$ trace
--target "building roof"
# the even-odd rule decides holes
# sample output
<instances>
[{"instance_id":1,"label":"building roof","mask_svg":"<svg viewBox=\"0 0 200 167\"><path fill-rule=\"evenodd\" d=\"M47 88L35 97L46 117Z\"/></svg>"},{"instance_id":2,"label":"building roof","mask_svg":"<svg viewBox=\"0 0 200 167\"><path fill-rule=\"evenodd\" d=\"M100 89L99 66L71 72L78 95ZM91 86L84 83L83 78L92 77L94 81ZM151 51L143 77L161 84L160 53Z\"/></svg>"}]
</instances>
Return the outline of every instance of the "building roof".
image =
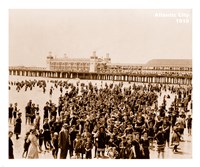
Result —
<instances>
[{"instance_id":1,"label":"building roof","mask_svg":"<svg viewBox=\"0 0 200 167\"><path fill-rule=\"evenodd\" d=\"M164 66L177 67L192 67L192 59L153 59L149 61L143 66L152 67Z\"/></svg>"},{"instance_id":2,"label":"building roof","mask_svg":"<svg viewBox=\"0 0 200 167\"><path fill-rule=\"evenodd\" d=\"M91 60L87 58L56 58L51 61L55 61L68 62L88 62Z\"/></svg>"}]
</instances>

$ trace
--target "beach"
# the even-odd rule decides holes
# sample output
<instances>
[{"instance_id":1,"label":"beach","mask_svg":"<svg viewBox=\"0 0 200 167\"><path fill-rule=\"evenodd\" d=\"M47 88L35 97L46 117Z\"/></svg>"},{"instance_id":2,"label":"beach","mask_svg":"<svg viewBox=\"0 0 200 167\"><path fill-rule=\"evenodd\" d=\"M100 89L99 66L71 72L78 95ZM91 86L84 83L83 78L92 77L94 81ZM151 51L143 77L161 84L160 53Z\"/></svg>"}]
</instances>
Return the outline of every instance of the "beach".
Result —
<instances>
[{"instance_id":1,"label":"beach","mask_svg":"<svg viewBox=\"0 0 200 167\"><path fill-rule=\"evenodd\" d=\"M14 145L14 155L16 159L18 159L22 158L24 138L25 134L32 126L30 125L26 125L25 122L25 108L29 100L32 100L32 102L39 105L39 111L41 118L43 118L43 108L46 102L50 100L55 104L58 105L58 100L60 95L60 91L59 89L55 89L54 88L53 93L50 97L49 92L49 90L54 83L50 82L50 80L58 80L67 81L68 83L72 83L76 85L78 83L82 83L87 84L91 82L92 84L97 86L98 88L100 87L104 87L106 82L108 84L112 83L115 84L119 84L119 82L107 81L88 80L72 79L64 79L42 78L14 76L10 76L9 79L10 82L14 82L28 80L46 80L47 82L46 93L43 93L42 89L38 87L33 87L32 91L28 90L24 92L24 86L19 92L15 90L16 86L14 85L10 87L9 94L9 103L16 103L18 104L18 108L22 114L22 132L20 136L19 140L16 140L14 136L12 138ZM165 148L165 158L168 159L173 159L192 158L192 137L187 135L187 130L185 130L184 137L185 141L180 143L180 145L181 151L177 154L173 154L171 148ZM167 107L166 105L167 110L170 107L171 103L175 96L175 94L171 94L171 92L167 90L168 91L162 91L161 97L159 94L158 97L158 106L162 105L163 100L164 95L171 95L169 96L171 97L166 99ZM51 152L43 152L39 154L39 158L42 159L53 159ZM150 154L150 158L153 159L157 158L157 155L156 150L151 150ZM122 86L127 87L133 85L133 83L124 82ZM11 125L7 125L9 126L9 130L13 131L14 127L12 124ZM144 83L136 83L141 85ZM65 90L64 89L63 92L63 96L65 92ZM42 124L42 120L41 121L41 126ZM69 154L68 157L66 158L69 158Z\"/></svg>"}]
</instances>

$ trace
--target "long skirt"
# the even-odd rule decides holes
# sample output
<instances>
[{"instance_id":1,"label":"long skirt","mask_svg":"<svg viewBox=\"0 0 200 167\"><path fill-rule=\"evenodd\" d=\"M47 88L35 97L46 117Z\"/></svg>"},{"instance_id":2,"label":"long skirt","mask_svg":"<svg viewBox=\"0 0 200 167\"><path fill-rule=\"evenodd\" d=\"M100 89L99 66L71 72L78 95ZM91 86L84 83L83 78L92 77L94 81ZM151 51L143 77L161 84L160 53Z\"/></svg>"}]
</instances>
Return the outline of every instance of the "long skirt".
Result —
<instances>
[{"instance_id":1,"label":"long skirt","mask_svg":"<svg viewBox=\"0 0 200 167\"><path fill-rule=\"evenodd\" d=\"M14 133L20 135L21 133L21 123L16 123L14 130Z\"/></svg>"},{"instance_id":2,"label":"long skirt","mask_svg":"<svg viewBox=\"0 0 200 167\"><path fill-rule=\"evenodd\" d=\"M38 153L38 149L37 146L36 146L32 144L31 143L29 148L28 155L28 159L38 159L39 157Z\"/></svg>"}]
</instances>

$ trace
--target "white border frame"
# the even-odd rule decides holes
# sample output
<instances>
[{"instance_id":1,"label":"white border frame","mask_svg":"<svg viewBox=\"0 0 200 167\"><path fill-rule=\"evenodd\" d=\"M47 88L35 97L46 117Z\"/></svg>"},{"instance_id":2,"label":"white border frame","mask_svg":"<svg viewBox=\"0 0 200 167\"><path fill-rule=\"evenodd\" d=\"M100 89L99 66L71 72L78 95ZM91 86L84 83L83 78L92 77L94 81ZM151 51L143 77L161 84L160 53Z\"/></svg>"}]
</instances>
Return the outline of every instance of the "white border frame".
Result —
<instances>
[{"instance_id":1,"label":"white border frame","mask_svg":"<svg viewBox=\"0 0 200 167\"><path fill-rule=\"evenodd\" d=\"M8 50L9 38L8 29L9 31L8 22L8 17L9 9L77 9L158 9L192 9L193 35L193 80L193 138L193 151L192 160L165 160L161 162L158 160L143 161L139 160L129 161L119 160L115 161L107 160L100 160L83 161L79 160L61 161L56 161L54 160L48 161L48 166L65 165L73 165L73 164L82 166L85 165L93 166L94 165L113 165L117 166L130 165L150 165L157 166L179 165L184 166L195 165L200 158L199 153L200 146L199 137L198 124L200 116L199 115L200 104L199 100L200 92L200 86L198 73L199 71L199 64L198 60L200 44L199 38L199 32L200 28L199 23L200 17L199 10L198 5L199 5L197 0L139 0L138 1L132 0L11 0L3 1L0 2L0 19L1 23L0 30L0 69L1 75L0 84L1 82L0 89L1 94L0 99L1 104L0 119L1 117L0 126L0 135L1 133L0 142L0 166L11 166L18 165L22 166L33 165L46 165L47 161L43 160L34 161L34 163L30 164L33 161L25 160L8 160L8 143L7 139L8 131L7 111L8 99L8 54L9 56Z\"/></svg>"}]
</instances>

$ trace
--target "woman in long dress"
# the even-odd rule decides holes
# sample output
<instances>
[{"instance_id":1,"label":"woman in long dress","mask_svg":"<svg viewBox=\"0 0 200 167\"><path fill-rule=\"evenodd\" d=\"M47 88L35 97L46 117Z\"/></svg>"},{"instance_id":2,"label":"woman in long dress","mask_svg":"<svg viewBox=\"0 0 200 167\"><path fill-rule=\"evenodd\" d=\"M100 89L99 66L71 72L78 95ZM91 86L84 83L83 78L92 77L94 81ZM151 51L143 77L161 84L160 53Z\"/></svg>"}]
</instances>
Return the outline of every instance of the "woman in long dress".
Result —
<instances>
[{"instance_id":1,"label":"woman in long dress","mask_svg":"<svg viewBox=\"0 0 200 167\"><path fill-rule=\"evenodd\" d=\"M37 141L36 132L36 130L34 129L29 136L28 140L31 142L29 148L28 155L28 159L38 159L39 158L38 151L39 145Z\"/></svg>"},{"instance_id":2,"label":"woman in long dress","mask_svg":"<svg viewBox=\"0 0 200 167\"><path fill-rule=\"evenodd\" d=\"M21 135L21 125L22 121L21 117L21 113L18 113L18 116L15 122L14 133L16 134L16 138L18 141L19 138L20 133Z\"/></svg>"}]
</instances>

